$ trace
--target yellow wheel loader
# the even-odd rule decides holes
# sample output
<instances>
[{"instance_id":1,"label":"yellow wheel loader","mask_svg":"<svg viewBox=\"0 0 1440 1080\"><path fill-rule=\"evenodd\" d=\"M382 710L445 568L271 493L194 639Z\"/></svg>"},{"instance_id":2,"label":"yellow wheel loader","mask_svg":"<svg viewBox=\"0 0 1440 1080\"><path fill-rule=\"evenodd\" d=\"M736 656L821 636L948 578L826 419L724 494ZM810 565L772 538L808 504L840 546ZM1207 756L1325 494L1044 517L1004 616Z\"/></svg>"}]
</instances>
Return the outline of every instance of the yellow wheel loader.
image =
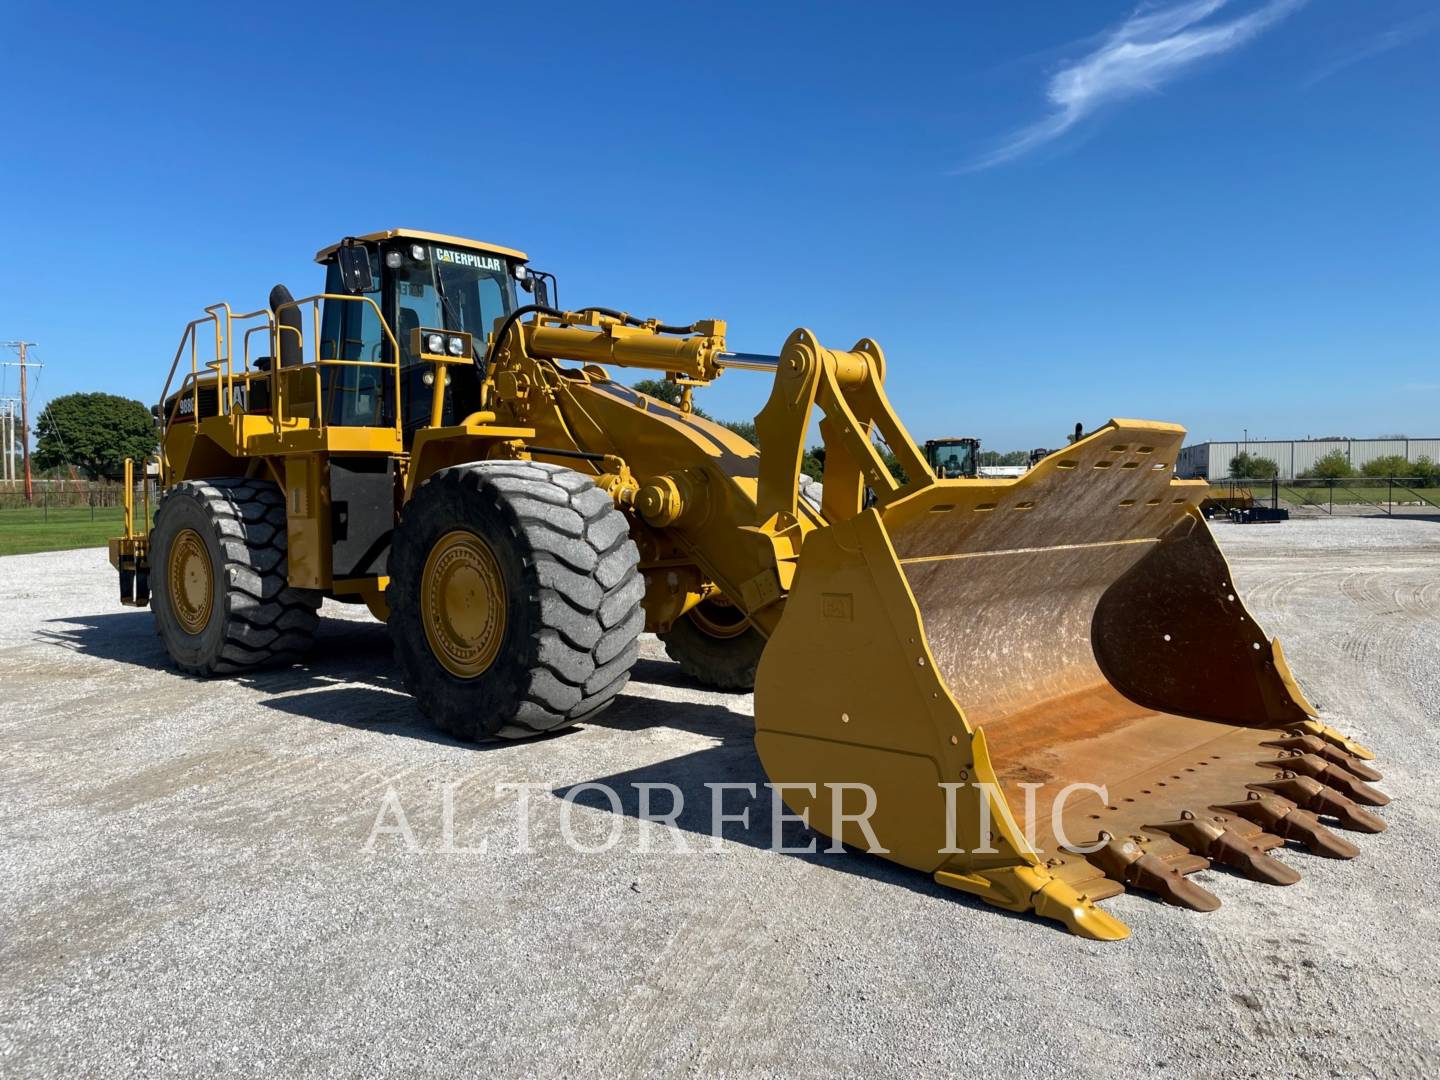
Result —
<instances>
[{"instance_id":1,"label":"yellow wheel loader","mask_svg":"<svg viewBox=\"0 0 1440 1080\"><path fill-rule=\"evenodd\" d=\"M126 603L150 603L169 654L184 671L212 676L295 659L311 642L321 597L363 604L388 624L405 683L433 724L461 739L522 737L578 724L612 702L625 684L642 630L657 632L688 671L729 688L754 688L757 753L779 796L816 830L1012 911L1033 911L1090 938L1124 938L1127 928L1095 903L1133 887L1197 910L1219 902L1188 876L1217 861L1259 881L1285 885L1299 876L1269 853L1291 840L1327 857L1351 858L1358 850L1327 827L1380 832L1372 754L1319 721L1273 642L1247 611L1198 508L1208 486L1172 475L1183 429L1151 420L1112 420L1012 480L938 479L886 399L887 359L873 340L836 351L801 328L771 357L730 352L721 321L672 326L602 307L563 311L549 300L552 283L518 251L440 234L395 230L347 239L320 252L325 292L298 300L277 286L266 308L239 314L219 304L187 327L160 399L162 497L156 515L110 543ZM756 422L758 447L692 411L691 394L731 368L764 372L774 382ZM817 410L826 453L819 506L797 496L804 439ZM678 407L637 393L613 377L616 368L650 368L685 388ZM887 470L877 439L897 456L906 481Z\"/></svg>"}]
</instances>

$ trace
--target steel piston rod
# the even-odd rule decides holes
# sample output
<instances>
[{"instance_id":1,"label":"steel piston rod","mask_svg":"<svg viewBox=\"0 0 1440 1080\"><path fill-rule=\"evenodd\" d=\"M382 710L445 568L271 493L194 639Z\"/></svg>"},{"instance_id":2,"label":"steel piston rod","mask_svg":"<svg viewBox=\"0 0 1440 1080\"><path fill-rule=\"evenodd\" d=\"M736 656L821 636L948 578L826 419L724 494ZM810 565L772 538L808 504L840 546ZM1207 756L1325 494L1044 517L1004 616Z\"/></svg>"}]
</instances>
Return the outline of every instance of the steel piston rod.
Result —
<instances>
[{"instance_id":1,"label":"steel piston rod","mask_svg":"<svg viewBox=\"0 0 1440 1080\"><path fill-rule=\"evenodd\" d=\"M722 352L715 355L715 362L718 367L755 371L775 371L779 364L779 356L775 355L743 352Z\"/></svg>"}]
</instances>

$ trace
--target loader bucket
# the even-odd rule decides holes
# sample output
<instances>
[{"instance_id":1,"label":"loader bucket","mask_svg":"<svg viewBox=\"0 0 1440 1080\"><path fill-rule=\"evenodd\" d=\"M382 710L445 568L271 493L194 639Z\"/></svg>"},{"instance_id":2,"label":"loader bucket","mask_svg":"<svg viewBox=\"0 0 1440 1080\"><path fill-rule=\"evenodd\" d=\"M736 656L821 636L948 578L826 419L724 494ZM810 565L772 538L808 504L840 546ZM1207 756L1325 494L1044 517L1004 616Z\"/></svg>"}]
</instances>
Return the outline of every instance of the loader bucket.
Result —
<instances>
[{"instance_id":1,"label":"loader bucket","mask_svg":"<svg viewBox=\"0 0 1440 1080\"><path fill-rule=\"evenodd\" d=\"M762 657L756 688L756 749L789 809L835 840L877 853L1012 911L1034 910L1089 938L1121 939L1129 929L1094 903L1135 886L1192 909L1209 910L1220 901L1186 876L1217 861L1263 883L1288 884L1299 874L1267 853L1292 839L1325 856L1349 858L1358 850L1319 821L1377 833L1384 823L1366 808L1389 801L1372 786L1371 753L1321 724L1291 675L1278 642L1268 639L1238 597L1228 567L1197 508L1208 485L1172 477L1184 429L1155 421L1115 420L1012 481L939 480L807 536L785 611Z\"/></svg>"}]
</instances>

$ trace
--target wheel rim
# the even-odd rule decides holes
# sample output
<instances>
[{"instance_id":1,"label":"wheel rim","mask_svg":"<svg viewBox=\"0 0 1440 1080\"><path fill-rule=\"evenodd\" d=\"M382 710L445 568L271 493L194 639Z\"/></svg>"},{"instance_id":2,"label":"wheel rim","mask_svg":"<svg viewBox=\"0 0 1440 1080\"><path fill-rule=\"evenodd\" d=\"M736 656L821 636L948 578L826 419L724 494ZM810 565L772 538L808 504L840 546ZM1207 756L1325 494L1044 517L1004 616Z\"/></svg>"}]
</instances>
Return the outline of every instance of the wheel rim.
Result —
<instances>
[{"instance_id":1,"label":"wheel rim","mask_svg":"<svg viewBox=\"0 0 1440 1080\"><path fill-rule=\"evenodd\" d=\"M178 533L171 546L168 561L168 578L171 607L183 630L192 635L201 633L209 623L213 605L214 573L209 551L202 537L194 529L185 529Z\"/></svg>"},{"instance_id":2,"label":"wheel rim","mask_svg":"<svg viewBox=\"0 0 1440 1080\"><path fill-rule=\"evenodd\" d=\"M725 598L717 596L708 598L690 610L689 615L698 628L711 637L719 639L728 639L740 636L747 630L749 623L742 611Z\"/></svg>"},{"instance_id":3,"label":"wheel rim","mask_svg":"<svg viewBox=\"0 0 1440 1080\"><path fill-rule=\"evenodd\" d=\"M447 671L460 678L475 678L490 668L499 652L506 625L505 592L497 560L489 546L474 533L456 529L442 536L431 550L423 570L421 586L421 618L432 653Z\"/></svg>"}]
</instances>

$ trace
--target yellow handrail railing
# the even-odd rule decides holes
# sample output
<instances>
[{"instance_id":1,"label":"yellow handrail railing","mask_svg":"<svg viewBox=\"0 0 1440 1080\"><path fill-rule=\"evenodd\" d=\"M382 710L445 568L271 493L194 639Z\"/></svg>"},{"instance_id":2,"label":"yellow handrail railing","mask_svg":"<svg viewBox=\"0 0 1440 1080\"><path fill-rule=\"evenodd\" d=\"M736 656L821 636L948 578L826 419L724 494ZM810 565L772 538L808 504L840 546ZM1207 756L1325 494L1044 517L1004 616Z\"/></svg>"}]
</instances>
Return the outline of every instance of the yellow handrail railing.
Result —
<instances>
[{"instance_id":1,"label":"yellow handrail railing","mask_svg":"<svg viewBox=\"0 0 1440 1080\"><path fill-rule=\"evenodd\" d=\"M237 383L249 402L253 383L264 380L272 387L270 415L275 431L301 418L286 415L285 382L278 365L281 335L287 331L298 336L302 368L314 374L316 388L314 418L306 417L314 428L324 428L322 367L369 367L392 371L394 428L398 436L403 434L402 384L399 343L375 300L367 296L321 293L284 303L274 310L267 309L235 314L224 301L204 308L206 315L187 324L166 377L160 400L163 408L188 346L191 370L183 377L174 401L165 417L166 428L175 423L188 392L191 409L189 420L198 427L201 419L200 389L212 380L203 370L212 372L217 397L215 414L229 416L235 409ZM325 301L356 302L370 305L391 349L394 361L329 359L320 355L320 306ZM305 358L305 331L279 322L279 313L287 309L311 306L311 358ZM256 371L250 364L250 335L267 331L273 360L270 371ZM242 335L241 369L235 370L233 350L235 323L264 317L264 325L247 328ZM199 329L207 324L213 325L213 358L200 361Z\"/></svg>"}]
</instances>

